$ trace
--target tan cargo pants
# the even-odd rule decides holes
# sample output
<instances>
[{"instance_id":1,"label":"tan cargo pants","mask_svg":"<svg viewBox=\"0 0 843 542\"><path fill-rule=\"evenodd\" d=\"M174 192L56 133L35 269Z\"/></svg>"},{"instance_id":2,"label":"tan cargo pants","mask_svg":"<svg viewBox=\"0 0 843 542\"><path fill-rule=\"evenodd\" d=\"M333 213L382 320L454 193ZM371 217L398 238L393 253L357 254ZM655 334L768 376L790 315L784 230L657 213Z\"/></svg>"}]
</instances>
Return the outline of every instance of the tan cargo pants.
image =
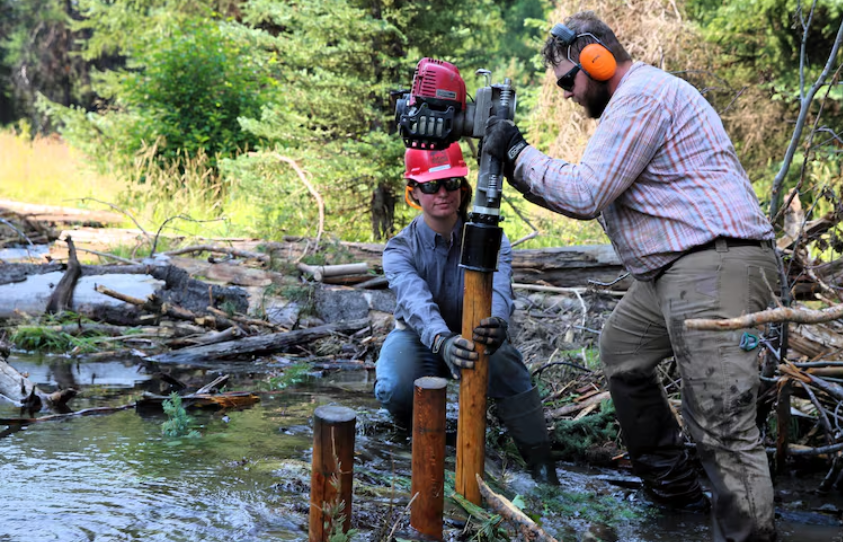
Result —
<instances>
[{"instance_id":1,"label":"tan cargo pants","mask_svg":"<svg viewBox=\"0 0 843 542\"><path fill-rule=\"evenodd\" d=\"M609 318L600 337L600 354L634 470L657 495L678 500L700 492L696 477L685 456L678 426L656 376L656 366L667 357L674 355L682 378L682 414L687 429L697 445L698 455L713 487L713 535L716 541L775 541L773 490L767 459L756 423L756 399L759 382L758 349L747 351L739 347L744 331L758 335L758 330L714 331L686 330L683 321L694 318L722 319L767 309L779 284L775 254L771 248L750 246L729 247L720 239L714 249L691 253L680 258L653 282L635 282Z\"/></svg>"}]
</instances>

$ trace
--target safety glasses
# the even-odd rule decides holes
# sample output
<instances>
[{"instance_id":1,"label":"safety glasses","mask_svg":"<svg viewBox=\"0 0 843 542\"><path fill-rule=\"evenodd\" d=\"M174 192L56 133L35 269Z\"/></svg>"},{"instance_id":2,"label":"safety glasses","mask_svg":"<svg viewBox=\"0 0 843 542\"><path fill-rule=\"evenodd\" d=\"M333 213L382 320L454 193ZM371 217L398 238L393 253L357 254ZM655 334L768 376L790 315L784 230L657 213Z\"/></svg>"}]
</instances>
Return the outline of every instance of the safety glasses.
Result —
<instances>
[{"instance_id":1,"label":"safety glasses","mask_svg":"<svg viewBox=\"0 0 843 542\"><path fill-rule=\"evenodd\" d=\"M462 184L462 178L456 177L450 178L440 179L422 183L416 183L415 186L418 186L422 193L429 195L435 194L439 192L440 187L444 186L447 191L451 192L459 189Z\"/></svg>"},{"instance_id":2,"label":"safety glasses","mask_svg":"<svg viewBox=\"0 0 843 542\"><path fill-rule=\"evenodd\" d=\"M581 69L579 64L575 64L570 70L557 79L557 86L563 90L569 92L573 90L574 85L576 76L580 69Z\"/></svg>"}]
</instances>

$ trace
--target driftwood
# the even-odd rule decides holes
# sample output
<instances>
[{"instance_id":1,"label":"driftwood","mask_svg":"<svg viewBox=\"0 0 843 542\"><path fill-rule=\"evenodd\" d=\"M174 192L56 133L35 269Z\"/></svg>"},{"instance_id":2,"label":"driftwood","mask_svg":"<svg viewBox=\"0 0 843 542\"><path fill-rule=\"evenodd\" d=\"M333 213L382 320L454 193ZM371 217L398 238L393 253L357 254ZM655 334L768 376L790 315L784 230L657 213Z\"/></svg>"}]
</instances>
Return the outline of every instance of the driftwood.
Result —
<instances>
[{"instance_id":1,"label":"driftwood","mask_svg":"<svg viewBox=\"0 0 843 542\"><path fill-rule=\"evenodd\" d=\"M173 352L152 356L150 360L165 363L183 363L188 364L202 361L247 355L265 354L279 351L291 346L311 341L337 333L355 332L370 325L369 318L363 318L292 331L249 337L237 340L208 345L189 347Z\"/></svg>"},{"instance_id":2,"label":"driftwood","mask_svg":"<svg viewBox=\"0 0 843 542\"><path fill-rule=\"evenodd\" d=\"M171 340L166 343L170 348L179 348L202 345L214 344L232 340L242 335L241 329L235 327L230 327L223 331L214 331L198 336L189 336Z\"/></svg>"},{"instance_id":3,"label":"driftwood","mask_svg":"<svg viewBox=\"0 0 843 542\"><path fill-rule=\"evenodd\" d=\"M70 236L65 239L69 252L69 258L67 270L54 290L47 304L46 311L47 314L58 314L70 309L72 306L73 294L78 280L81 276L82 271L78 260L75 246Z\"/></svg>"},{"instance_id":4,"label":"driftwood","mask_svg":"<svg viewBox=\"0 0 843 542\"><path fill-rule=\"evenodd\" d=\"M264 320L260 320L240 315L229 315L223 311L210 306L206 308L208 312L222 318L245 325L266 328L276 331L288 331L287 329Z\"/></svg>"},{"instance_id":5,"label":"driftwood","mask_svg":"<svg viewBox=\"0 0 843 542\"><path fill-rule=\"evenodd\" d=\"M506 498L493 492L483 480L479 474L475 474L480 493L487 502L494 512L501 516L501 518L511 523L516 526L523 537L524 541L547 542L557 542L556 539L548 534L525 514L515 506Z\"/></svg>"},{"instance_id":6,"label":"driftwood","mask_svg":"<svg viewBox=\"0 0 843 542\"><path fill-rule=\"evenodd\" d=\"M67 403L77 394L76 390L68 389L59 391L49 394L42 391L23 375L5 361L0 360L0 397L32 413L45 409L60 413L68 413Z\"/></svg>"},{"instance_id":7,"label":"driftwood","mask_svg":"<svg viewBox=\"0 0 843 542\"><path fill-rule=\"evenodd\" d=\"M51 421L58 421L74 417L78 417L108 414L136 407L134 403L116 407L97 407L85 409L78 411L59 414L48 415L36 418L0 418L0 425L28 425L33 423Z\"/></svg>"},{"instance_id":8,"label":"driftwood","mask_svg":"<svg viewBox=\"0 0 843 542\"><path fill-rule=\"evenodd\" d=\"M597 405L603 401L611 398L609 391L603 391L574 404L566 405L550 411L547 413L547 417L554 419L559 417L568 416L594 405Z\"/></svg>"},{"instance_id":9,"label":"driftwood","mask_svg":"<svg viewBox=\"0 0 843 542\"><path fill-rule=\"evenodd\" d=\"M196 314L189 310L163 301L157 295L152 295L145 300L122 294L101 285L96 287L96 291L103 294L136 306L142 310L178 320L189 321L201 326L210 327L216 329L226 329L232 327L237 327L237 325L227 318L218 315L210 316L204 316Z\"/></svg>"},{"instance_id":10,"label":"driftwood","mask_svg":"<svg viewBox=\"0 0 843 542\"><path fill-rule=\"evenodd\" d=\"M204 408L209 407L226 409L233 408L241 408L253 405L260 401L260 397L252 392L232 391L234 392L225 392L217 394L203 393L190 394L181 396L182 404L186 409L191 408ZM170 396L157 395L145 392L142 398L135 405L140 409L161 408L164 401L170 400Z\"/></svg>"}]
</instances>

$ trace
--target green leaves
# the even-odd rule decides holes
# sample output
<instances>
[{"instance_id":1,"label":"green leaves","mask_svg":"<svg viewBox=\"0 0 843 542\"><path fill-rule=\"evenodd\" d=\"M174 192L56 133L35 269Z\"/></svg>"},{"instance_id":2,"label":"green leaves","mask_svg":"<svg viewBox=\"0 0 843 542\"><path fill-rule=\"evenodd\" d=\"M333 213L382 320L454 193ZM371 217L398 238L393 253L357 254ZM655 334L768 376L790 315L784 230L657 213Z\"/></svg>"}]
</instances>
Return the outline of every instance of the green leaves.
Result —
<instances>
[{"instance_id":1,"label":"green leaves","mask_svg":"<svg viewBox=\"0 0 843 542\"><path fill-rule=\"evenodd\" d=\"M180 437L197 438L201 436L198 431L190 429L190 427L194 420L186 411L182 404L181 397L174 391L168 400L162 402L163 411L168 415L168 420L162 424L162 433L168 437Z\"/></svg>"},{"instance_id":2,"label":"green leaves","mask_svg":"<svg viewBox=\"0 0 843 542\"><path fill-rule=\"evenodd\" d=\"M139 70L124 74L121 96L126 108L138 114L128 143L129 150L139 150L143 143L163 138L166 143L160 148L159 157L166 162L173 162L181 155L194 156L200 149L212 158L212 167L216 156L234 156L238 151L256 147L261 138L242 129L237 120L241 117L254 117L260 114L260 109L269 102L275 81L270 75L268 63L264 59L253 54L254 41L240 29L219 21L194 19L183 23L165 36L145 36L132 50L132 57Z\"/></svg>"}]
</instances>

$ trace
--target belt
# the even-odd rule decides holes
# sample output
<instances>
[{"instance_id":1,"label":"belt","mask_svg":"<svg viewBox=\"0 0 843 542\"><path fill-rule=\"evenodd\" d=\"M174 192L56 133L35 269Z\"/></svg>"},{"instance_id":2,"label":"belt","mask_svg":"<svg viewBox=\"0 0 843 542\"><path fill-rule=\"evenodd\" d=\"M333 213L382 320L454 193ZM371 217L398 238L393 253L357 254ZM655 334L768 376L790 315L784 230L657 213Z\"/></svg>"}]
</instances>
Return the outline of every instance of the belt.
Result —
<instances>
[{"instance_id":1,"label":"belt","mask_svg":"<svg viewBox=\"0 0 843 542\"><path fill-rule=\"evenodd\" d=\"M687 249L680 257L697 252L716 249L719 242L722 247L724 243L727 248L745 247L772 248L772 241L768 240L755 240L724 237L718 237L710 242Z\"/></svg>"},{"instance_id":2,"label":"belt","mask_svg":"<svg viewBox=\"0 0 843 542\"><path fill-rule=\"evenodd\" d=\"M729 248L744 247L773 248L773 241L769 240L755 240L724 237L719 237L704 244L695 246L688 249L684 252L675 260L662 267L654 276L653 281L657 281L668 269L680 259L685 256L693 253L710 250L716 250L719 245Z\"/></svg>"}]
</instances>

